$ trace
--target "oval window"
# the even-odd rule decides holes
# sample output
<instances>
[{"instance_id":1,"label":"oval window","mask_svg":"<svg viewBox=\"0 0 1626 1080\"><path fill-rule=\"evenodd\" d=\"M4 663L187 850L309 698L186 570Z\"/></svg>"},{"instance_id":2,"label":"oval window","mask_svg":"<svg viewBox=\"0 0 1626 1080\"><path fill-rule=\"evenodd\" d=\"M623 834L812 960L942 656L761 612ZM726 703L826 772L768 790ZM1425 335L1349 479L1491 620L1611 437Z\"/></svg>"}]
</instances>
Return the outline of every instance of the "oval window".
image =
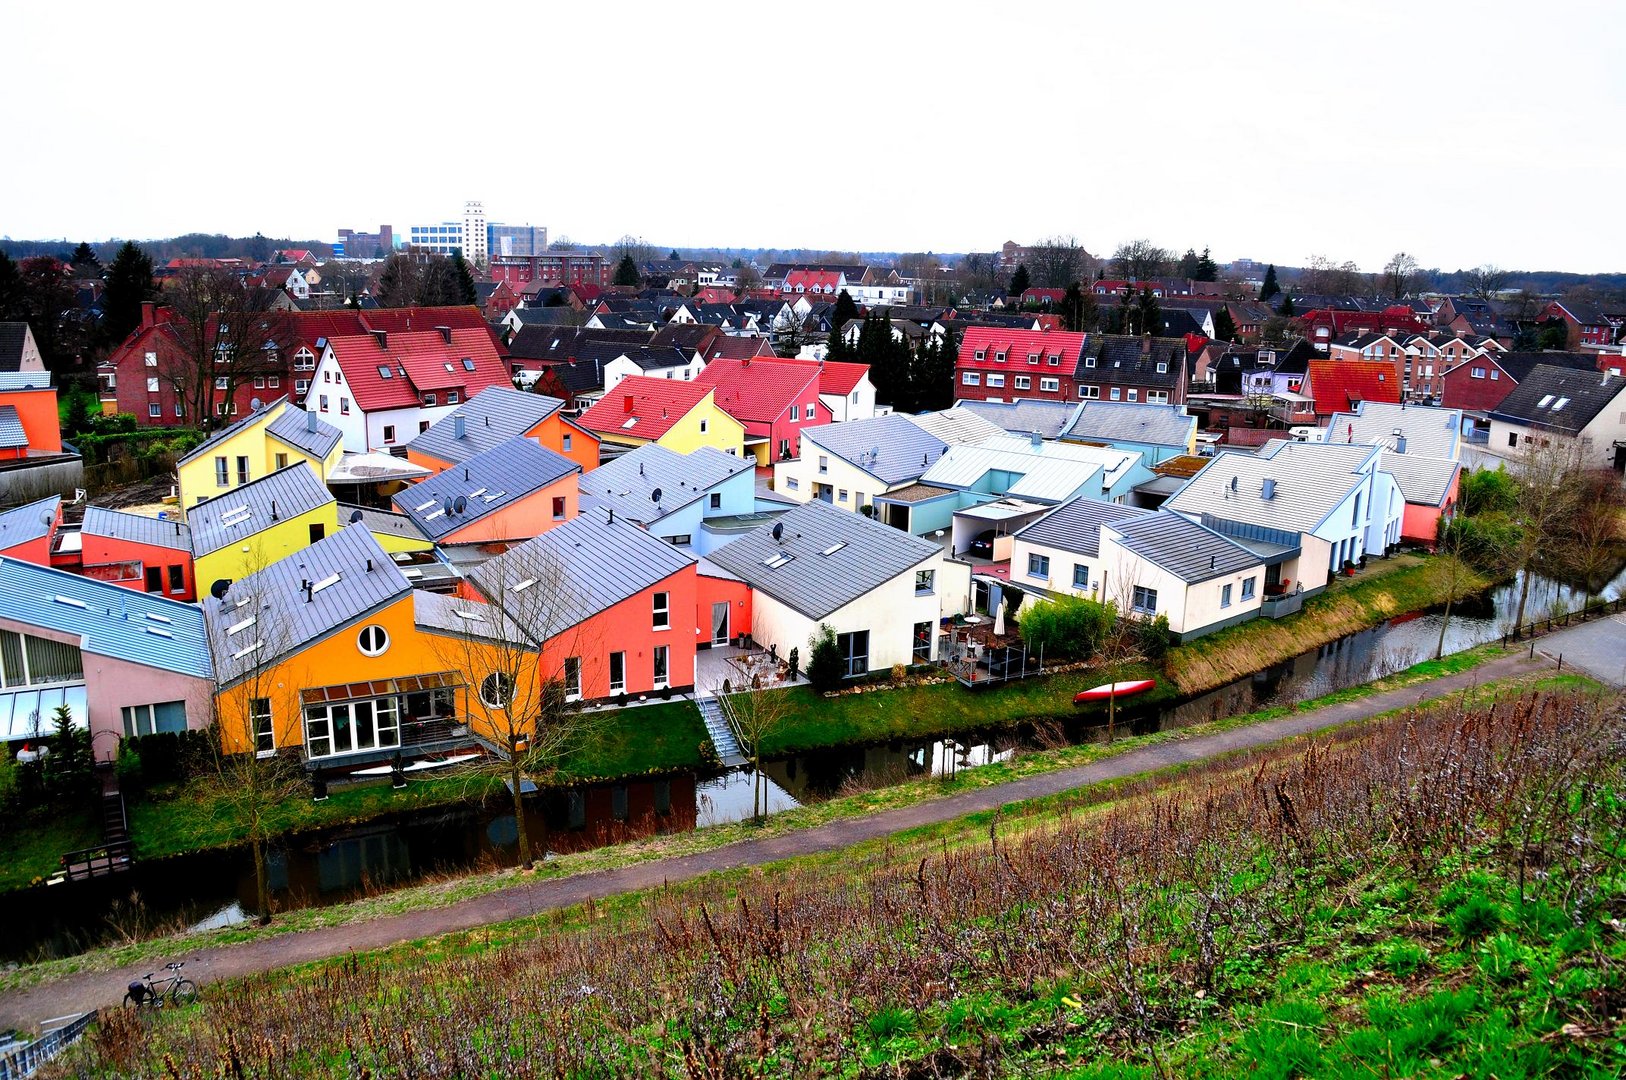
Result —
<instances>
[{"instance_id":1,"label":"oval window","mask_svg":"<svg viewBox=\"0 0 1626 1080\"><path fill-rule=\"evenodd\" d=\"M512 698L513 690L513 681L507 674L498 672L487 675L480 684L479 695L482 702L489 708L504 708Z\"/></svg>"},{"instance_id":2,"label":"oval window","mask_svg":"<svg viewBox=\"0 0 1626 1080\"><path fill-rule=\"evenodd\" d=\"M389 648L389 639L386 629L376 624L370 624L362 628L358 636L358 647L363 654L369 656L379 656Z\"/></svg>"}]
</instances>

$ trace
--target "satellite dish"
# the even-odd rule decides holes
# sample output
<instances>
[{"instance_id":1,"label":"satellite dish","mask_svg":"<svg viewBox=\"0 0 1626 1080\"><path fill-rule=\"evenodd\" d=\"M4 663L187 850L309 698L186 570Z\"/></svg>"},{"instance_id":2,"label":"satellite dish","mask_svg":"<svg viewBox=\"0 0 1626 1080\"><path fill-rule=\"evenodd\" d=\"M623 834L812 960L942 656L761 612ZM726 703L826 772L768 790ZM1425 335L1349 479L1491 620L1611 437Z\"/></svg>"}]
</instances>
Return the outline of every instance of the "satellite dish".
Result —
<instances>
[{"instance_id":1,"label":"satellite dish","mask_svg":"<svg viewBox=\"0 0 1626 1080\"><path fill-rule=\"evenodd\" d=\"M453 511L460 514L464 512L467 506L467 501L466 496L458 495L453 502Z\"/></svg>"},{"instance_id":2,"label":"satellite dish","mask_svg":"<svg viewBox=\"0 0 1626 1080\"><path fill-rule=\"evenodd\" d=\"M650 500L654 503L658 504L661 500L663 493L662 488L656 487L650 492Z\"/></svg>"},{"instance_id":3,"label":"satellite dish","mask_svg":"<svg viewBox=\"0 0 1626 1080\"><path fill-rule=\"evenodd\" d=\"M210 587L210 595L217 600L223 599L229 587L230 583L228 579L216 579Z\"/></svg>"},{"instance_id":4,"label":"satellite dish","mask_svg":"<svg viewBox=\"0 0 1626 1080\"><path fill-rule=\"evenodd\" d=\"M777 521L773 526L771 532L772 538L776 544L781 541L783 534L783 524Z\"/></svg>"},{"instance_id":5,"label":"satellite dish","mask_svg":"<svg viewBox=\"0 0 1626 1080\"><path fill-rule=\"evenodd\" d=\"M252 412L259 412L263 407L263 401L257 396L251 398L250 406Z\"/></svg>"},{"instance_id":6,"label":"satellite dish","mask_svg":"<svg viewBox=\"0 0 1626 1080\"><path fill-rule=\"evenodd\" d=\"M349 520L352 524L357 523L363 520L363 513L360 509L352 510Z\"/></svg>"},{"instance_id":7,"label":"satellite dish","mask_svg":"<svg viewBox=\"0 0 1626 1080\"><path fill-rule=\"evenodd\" d=\"M451 497L446 497L443 502L443 514L450 515L453 511L453 501Z\"/></svg>"}]
</instances>

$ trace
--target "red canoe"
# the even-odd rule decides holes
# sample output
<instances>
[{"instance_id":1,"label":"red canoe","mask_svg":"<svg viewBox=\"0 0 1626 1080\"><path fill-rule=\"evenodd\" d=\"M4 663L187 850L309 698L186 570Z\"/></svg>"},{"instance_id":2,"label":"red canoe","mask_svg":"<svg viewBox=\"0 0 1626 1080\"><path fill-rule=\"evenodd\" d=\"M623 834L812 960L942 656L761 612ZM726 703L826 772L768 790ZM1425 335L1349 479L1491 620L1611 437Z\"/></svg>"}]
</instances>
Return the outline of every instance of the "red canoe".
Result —
<instances>
[{"instance_id":1,"label":"red canoe","mask_svg":"<svg viewBox=\"0 0 1626 1080\"><path fill-rule=\"evenodd\" d=\"M1103 701L1113 698L1122 698L1142 693L1154 688L1157 682L1153 679L1143 679L1105 684L1079 692L1074 698L1074 705L1097 701Z\"/></svg>"}]
</instances>

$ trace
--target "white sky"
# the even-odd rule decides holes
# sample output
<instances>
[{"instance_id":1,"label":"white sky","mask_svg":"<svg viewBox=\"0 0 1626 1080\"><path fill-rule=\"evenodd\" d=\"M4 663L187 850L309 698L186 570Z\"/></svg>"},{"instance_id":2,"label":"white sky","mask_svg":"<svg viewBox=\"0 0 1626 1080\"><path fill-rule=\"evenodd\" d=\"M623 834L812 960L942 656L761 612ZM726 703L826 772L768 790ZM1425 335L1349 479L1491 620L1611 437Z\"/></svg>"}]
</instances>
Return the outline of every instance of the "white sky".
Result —
<instances>
[{"instance_id":1,"label":"white sky","mask_svg":"<svg viewBox=\"0 0 1626 1080\"><path fill-rule=\"evenodd\" d=\"M0 113L8 159L0 172L0 236L99 240L207 231L331 240L339 226L368 230L458 217L464 199L483 199L490 218L595 243L633 232L656 244L963 251L1071 232L1098 255L1129 239L1294 265L1317 253L1375 270L1397 249L1444 270L1490 262L1517 269L1625 270L1626 64L1620 51L1626 4L1615 2L1189 2L821 3L337 3L310 5L4 0L0 15L8 60Z\"/></svg>"}]
</instances>

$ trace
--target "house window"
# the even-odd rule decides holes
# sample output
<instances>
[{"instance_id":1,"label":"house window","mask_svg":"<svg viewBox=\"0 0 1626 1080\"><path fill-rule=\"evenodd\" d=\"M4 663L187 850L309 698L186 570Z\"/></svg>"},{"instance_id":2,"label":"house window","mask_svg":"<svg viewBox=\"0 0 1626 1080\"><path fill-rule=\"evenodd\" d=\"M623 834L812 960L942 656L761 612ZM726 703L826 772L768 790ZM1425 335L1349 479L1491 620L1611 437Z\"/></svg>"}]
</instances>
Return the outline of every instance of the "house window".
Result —
<instances>
[{"instance_id":1,"label":"house window","mask_svg":"<svg viewBox=\"0 0 1626 1080\"><path fill-rule=\"evenodd\" d=\"M678 534L673 536L662 538L669 544L680 547L692 544L692 534Z\"/></svg>"},{"instance_id":2,"label":"house window","mask_svg":"<svg viewBox=\"0 0 1626 1080\"><path fill-rule=\"evenodd\" d=\"M329 399L327 394L321 394L318 399L319 401L319 411L324 412L329 411Z\"/></svg>"},{"instance_id":3,"label":"house window","mask_svg":"<svg viewBox=\"0 0 1626 1080\"><path fill-rule=\"evenodd\" d=\"M799 490L799 479L792 477L786 477L786 489L790 491Z\"/></svg>"},{"instance_id":4,"label":"house window","mask_svg":"<svg viewBox=\"0 0 1626 1080\"><path fill-rule=\"evenodd\" d=\"M1086 564L1075 564L1073 572L1073 580L1072 584L1074 589L1087 589L1089 584L1089 566Z\"/></svg>"},{"instance_id":5,"label":"house window","mask_svg":"<svg viewBox=\"0 0 1626 1080\"><path fill-rule=\"evenodd\" d=\"M162 591L162 567L152 566L145 568L145 591L149 593L158 593Z\"/></svg>"},{"instance_id":6,"label":"house window","mask_svg":"<svg viewBox=\"0 0 1626 1080\"><path fill-rule=\"evenodd\" d=\"M158 403L154 402L149 404L149 416L155 418L161 417L162 413L162 406Z\"/></svg>"},{"instance_id":7,"label":"house window","mask_svg":"<svg viewBox=\"0 0 1626 1080\"><path fill-rule=\"evenodd\" d=\"M184 567L180 565L169 565L167 570L169 593L174 594L185 593L185 580Z\"/></svg>"},{"instance_id":8,"label":"house window","mask_svg":"<svg viewBox=\"0 0 1626 1080\"><path fill-rule=\"evenodd\" d=\"M1121 395L1121 391L1119 387L1112 387L1110 390L1110 399L1114 401L1120 400Z\"/></svg>"},{"instance_id":9,"label":"house window","mask_svg":"<svg viewBox=\"0 0 1626 1080\"><path fill-rule=\"evenodd\" d=\"M625 652L621 651L609 653L609 689L611 693L625 692Z\"/></svg>"},{"instance_id":10,"label":"house window","mask_svg":"<svg viewBox=\"0 0 1626 1080\"><path fill-rule=\"evenodd\" d=\"M1167 373L1168 365L1166 361L1161 361L1156 364L1156 369L1159 374Z\"/></svg>"},{"instance_id":11,"label":"house window","mask_svg":"<svg viewBox=\"0 0 1626 1080\"><path fill-rule=\"evenodd\" d=\"M249 457L240 455L236 457L236 470L237 482L239 485L248 484L250 477L250 472Z\"/></svg>"},{"instance_id":12,"label":"house window","mask_svg":"<svg viewBox=\"0 0 1626 1080\"><path fill-rule=\"evenodd\" d=\"M1132 610L1138 613L1147 614L1155 614L1157 605L1157 591L1136 585L1133 590Z\"/></svg>"},{"instance_id":13,"label":"house window","mask_svg":"<svg viewBox=\"0 0 1626 1080\"><path fill-rule=\"evenodd\" d=\"M1499 381L1500 373L1498 368L1491 368L1489 372L1489 377L1491 381Z\"/></svg>"},{"instance_id":14,"label":"house window","mask_svg":"<svg viewBox=\"0 0 1626 1080\"><path fill-rule=\"evenodd\" d=\"M1133 402L1138 400L1138 388L1129 388L1127 391L1127 400Z\"/></svg>"},{"instance_id":15,"label":"house window","mask_svg":"<svg viewBox=\"0 0 1626 1080\"><path fill-rule=\"evenodd\" d=\"M1079 396L1083 399L1100 399L1100 387L1097 385L1081 385L1079 388Z\"/></svg>"},{"instance_id":16,"label":"house window","mask_svg":"<svg viewBox=\"0 0 1626 1080\"><path fill-rule=\"evenodd\" d=\"M1148 403L1159 404L1167 404L1169 401L1169 395L1167 391L1149 391L1147 397Z\"/></svg>"},{"instance_id":17,"label":"house window","mask_svg":"<svg viewBox=\"0 0 1626 1080\"><path fill-rule=\"evenodd\" d=\"M514 688L514 681L508 674L501 672L494 672L487 675L480 683L478 692L481 702L489 708L505 708L512 699Z\"/></svg>"},{"instance_id":18,"label":"house window","mask_svg":"<svg viewBox=\"0 0 1626 1080\"><path fill-rule=\"evenodd\" d=\"M265 376L255 376L253 382L254 389L265 389Z\"/></svg>"},{"instance_id":19,"label":"house window","mask_svg":"<svg viewBox=\"0 0 1626 1080\"><path fill-rule=\"evenodd\" d=\"M218 402L216 405L216 415L223 416L234 415L239 411L235 402Z\"/></svg>"},{"instance_id":20,"label":"house window","mask_svg":"<svg viewBox=\"0 0 1626 1080\"><path fill-rule=\"evenodd\" d=\"M396 429L394 425L384 425L382 429L383 442L386 444L391 444L395 442L396 436Z\"/></svg>"},{"instance_id":21,"label":"house window","mask_svg":"<svg viewBox=\"0 0 1626 1080\"><path fill-rule=\"evenodd\" d=\"M350 412L350 398L341 396L340 401L340 409L341 415L348 415Z\"/></svg>"},{"instance_id":22,"label":"house window","mask_svg":"<svg viewBox=\"0 0 1626 1080\"><path fill-rule=\"evenodd\" d=\"M1036 365L1039 361L1039 353L1030 353L1028 356L1028 363L1031 365Z\"/></svg>"},{"instance_id":23,"label":"house window","mask_svg":"<svg viewBox=\"0 0 1626 1080\"><path fill-rule=\"evenodd\" d=\"M1027 574L1031 577L1041 578L1047 580L1049 576L1049 557L1035 553L1030 553L1028 557Z\"/></svg>"},{"instance_id":24,"label":"house window","mask_svg":"<svg viewBox=\"0 0 1626 1080\"><path fill-rule=\"evenodd\" d=\"M980 373L974 372L964 372L962 378L963 385L972 386L980 385L981 381L981 377Z\"/></svg>"},{"instance_id":25,"label":"house window","mask_svg":"<svg viewBox=\"0 0 1626 1080\"><path fill-rule=\"evenodd\" d=\"M915 592L917 596L929 594L934 591L935 579L935 570L917 570L915 577Z\"/></svg>"},{"instance_id":26,"label":"house window","mask_svg":"<svg viewBox=\"0 0 1626 1080\"><path fill-rule=\"evenodd\" d=\"M987 386L992 387L1003 387L1005 383L1005 376L1002 374L990 373L987 378Z\"/></svg>"},{"instance_id":27,"label":"house window","mask_svg":"<svg viewBox=\"0 0 1626 1080\"><path fill-rule=\"evenodd\" d=\"M286 468L289 463L288 453L283 452L275 454L274 458L275 464L275 468L279 470Z\"/></svg>"},{"instance_id":28,"label":"house window","mask_svg":"<svg viewBox=\"0 0 1626 1080\"><path fill-rule=\"evenodd\" d=\"M1232 592L1233 588L1232 584L1228 583L1222 586L1221 593L1221 601L1220 605L1222 609L1230 607L1232 603Z\"/></svg>"},{"instance_id":29,"label":"house window","mask_svg":"<svg viewBox=\"0 0 1626 1080\"><path fill-rule=\"evenodd\" d=\"M421 434L427 431L431 425L430 421L423 420L419 422L418 429L419 433Z\"/></svg>"},{"instance_id":30,"label":"house window","mask_svg":"<svg viewBox=\"0 0 1626 1080\"><path fill-rule=\"evenodd\" d=\"M436 406L438 402L437 395L433 393L425 393L423 396L423 406L430 407Z\"/></svg>"},{"instance_id":31,"label":"house window","mask_svg":"<svg viewBox=\"0 0 1626 1080\"><path fill-rule=\"evenodd\" d=\"M314 545L325 537L325 524L318 522L309 524L308 529L309 542Z\"/></svg>"},{"instance_id":32,"label":"house window","mask_svg":"<svg viewBox=\"0 0 1626 1080\"><path fill-rule=\"evenodd\" d=\"M230 381L228 377L217 377L215 380L215 389L220 390L228 390L230 386Z\"/></svg>"},{"instance_id":33,"label":"house window","mask_svg":"<svg viewBox=\"0 0 1626 1080\"><path fill-rule=\"evenodd\" d=\"M823 475L828 474L828 457L824 455L820 455L818 462L818 474Z\"/></svg>"},{"instance_id":34,"label":"house window","mask_svg":"<svg viewBox=\"0 0 1626 1080\"><path fill-rule=\"evenodd\" d=\"M661 645L653 647L652 660L653 688L658 690L667 687L669 680L669 646Z\"/></svg>"},{"instance_id":35,"label":"house window","mask_svg":"<svg viewBox=\"0 0 1626 1080\"><path fill-rule=\"evenodd\" d=\"M307 708L305 714L307 753L312 758L399 746L399 698L388 696L319 705ZM487 683L498 676L489 676Z\"/></svg>"},{"instance_id":36,"label":"house window","mask_svg":"<svg viewBox=\"0 0 1626 1080\"><path fill-rule=\"evenodd\" d=\"M184 416L184 407L182 403L178 402L174 404L174 415L179 418Z\"/></svg>"},{"instance_id":37,"label":"house window","mask_svg":"<svg viewBox=\"0 0 1626 1080\"><path fill-rule=\"evenodd\" d=\"M1086 357L1085 362L1085 368L1096 368L1096 358L1092 356L1090 357Z\"/></svg>"},{"instance_id":38,"label":"house window","mask_svg":"<svg viewBox=\"0 0 1626 1080\"><path fill-rule=\"evenodd\" d=\"M1241 599L1245 601L1253 598L1255 594L1255 584L1256 580L1253 576L1242 581L1241 595Z\"/></svg>"},{"instance_id":39,"label":"house window","mask_svg":"<svg viewBox=\"0 0 1626 1080\"><path fill-rule=\"evenodd\" d=\"M933 632L934 624L930 621L913 624L913 638L912 659L917 663L929 663L932 658Z\"/></svg>"},{"instance_id":40,"label":"house window","mask_svg":"<svg viewBox=\"0 0 1626 1080\"><path fill-rule=\"evenodd\" d=\"M1027 376L1016 376L1014 379L1014 387L1018 390L1027 390L1031 388L1031 378Z\"/></svg>"},{"instance_id":41,"label":"house window","mask_svg":"<svg viewBox=\"0 0 1626 1080\"><path fill-rule=\"evenodd\" d=\"M848 502L849 493L847 489L839 489L838 501L843 502Z\"/></svg>"},{"instance_id":42,"label":"house window","mask_svg":"<svg viewBox=\"0 0 1626 1080\"><path fill-rule=\"evenodd\" d=\"M869 630L850 632L837 635L838 650L843 659L845 676L849 678L861 676L869 671Z\"/></svg>"},{"instance_id":43,"label":"house window","mask_svg":"<svg viewBox=\"0 0 1626 1080\"><path fill-rule=\"evenodd\" d=\"M578 700L581 696L581 658L572 656L565 659L563 669L563 683L566 700Z\"/></svg>"},{"instance_id":44,"label":"house window","mask_svg":"<svg viewBox=\"0 0 1626 1080\"><path fill-rule=\"evenodd\" d=\"M1510 432L1508 436L1508 447L1516 447L1518 444L1518 436L1516 432Z\"/></svg>"},{"instance_id":45,"label":"house window","mask_svg":"<svg viewBox=\"0 0 1626 1080\"><path fill-rule=\"evenodd\" d=\"M252 698L249 704L249 717L254 736L256 753L263 755L275 751L275 737L272 716L271 702L269 698Z\"/></svg>"},{"instance_id":46,"label":"house window","mask_svg":"<svg viewBox=\"0 0 1626 1080\"><path fill-rule=\"evenodd\" d=\"M267 380L269 388L280 388L280 377L276 375L271 375Z\"/></svg>"},{"instance_id":47,"label":"house window","mask_svg":"<svg viewBox=\"0 0 1626 1080\"><path fill-rule=\"evenodd\" d=\"M460 401L460 395L458 391L448 391L447 396L447 404L458 404Z\"/></svg>"},{"instance_id":48,"label":"house window","mask_svg":"<svg viewBox=\"0 0 1626 1080\"><path fill-rule=\"evenodd\" d=\"M167 702L125 707L121 709L126 737L136 737L164 732L184 732L187 726L184 701Z\"/></svg>"},{"instance_id":49,"label":"house window","mask_svg":"<svg viewBox=\"0 0 1626 1080\"><path fill-rule=\"evenodd\" d=\"M1485 375L1486 369L1482 367L1475 367L1471 369L1470 376L1474 379L1484 379Z\"/></svg>"},{"instance_id":50,"label":"house window","mask_svg":"<svg viewBox=\"0 0 1626 1080\"><path fill-rule=\"evenodd\" d=\"M151 367L156 367L158 359L156 351L147 351L144 356L144 366Z\"/></svg>"},{"instance_id":51,"label":"house window","mask_svg":"<svg viewBox=\"0 0 1626 1080\"><path fill-rule=\"evenodd\" d=\"M215 470L216 482L218 487L226 487L230 485L228 459L224 456L215 456Z\"/></svg>"},{"instance_id":52,"label":"house window","mask_svg":"<svg viewBox=\"0 0 1626 1080\"><path fill-rule=\"evenodd\" d=\"M375 657L383 654L389 648L389 637L385 628L377 624L370 624L362 628L358 635L357 643L360 650L366 656Z\"/></svg>"},{"instance_id":53,"label":"house window","mask_svg":"<svg viewBox=\"0 0 1626 1080\"><path fill-rule=\"evenodd\" d=\"M985 361L985 350L979 349L975 351L975 359L978 361Z\"/></svg>"},{"instance_id":54,"label":"house window","mask_svg":"<svg viewBox=\"0 0 1626 1080\"><path fill-rule=\"evenodd\" d=\"M1040 383L1040 388L1042 392L1055 392L1059 390L1059 380L1056 378L1041 378Z\"/></svg>"},{"instance_id":55,"label":"house window","mask_svg":"<svg viewBox=\"0 0 1626 1080\"><path fill-rule=\"evenodd\" d=\"M155 393L159 391L159 379L156 377L150 377L146 379L147 391L150 393Z\"/></svg>"},{"instance_id":56,"label":"house window","mask_svg":"<svg viewBox=\"0 0 1626 1080\"><path fill-rule=\"evenodd\" d=\"M710 509L716 510L721 508L722 500L720 493L710 493L708 503Z\"/></svg>"},{"instance_id":57,"label":"house window","mask_svg":"<svg viewBox=\"0 0 1626 1080\"><path fill-rule=\"evenodd\" d=\"M566 504L566 498L562 496L557 496L552 498L552 512L553 520L557 521L561 521L565 520L567 511Z\"/></svg>"},{"instance_id":58,"label":"house window","mask_svg":"<svg viewBox=\"0 0 1626 1080\"><path fill-rule=\"evenodd\" d=\"M996 355L996 362L1002 363L1006 362L1007 354L1005 351L999 351Z\"/></svg>"},{"instance_id":59,"label":"house window","mask_svg":"<svg viewBox=\"0 0 1626 1080\"><path fill-rule=\"evenodd\" d=\"M308 392L310 385L310 379L296 379L295 384L296 393L302 397Z\"/></svg>"},{"instance_id":60,"label":"house window","mask_svg":"<svg viewBox=\"0 0 1626 1080\"><path fill-rule=\"evenodd\" d=\"M652 599L652 628L656 630L662 630L670 628L670 596L668 592L654 592Z\"/></svg>"}]
</instances>

